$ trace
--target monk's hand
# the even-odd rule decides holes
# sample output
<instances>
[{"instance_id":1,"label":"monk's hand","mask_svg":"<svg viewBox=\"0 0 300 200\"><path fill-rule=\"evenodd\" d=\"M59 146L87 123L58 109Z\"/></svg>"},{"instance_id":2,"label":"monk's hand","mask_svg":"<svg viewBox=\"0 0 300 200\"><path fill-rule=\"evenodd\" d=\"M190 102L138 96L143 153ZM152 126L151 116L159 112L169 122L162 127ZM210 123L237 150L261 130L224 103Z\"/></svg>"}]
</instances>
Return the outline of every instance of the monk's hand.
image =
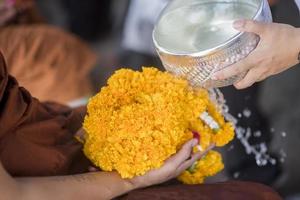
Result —
<instances>
[{"instance_id":1,"label":"monk's hand","mask_svg":"<svg viewBox=\"0 0 300 200\"><path fill-rule=\"evenodd\" d=\"M233 84L238 89L243 89L249 87L255 83L263 80L270 76L280 73L299 63L300 43L300 30L290 25L274 23L263 23L250 20L240 20L233 24L234 28L242 32L249 32L254 33L260 36L260 41L256 49L249 54L246 58L228 67L213 74L212 79L217 80L223 80L235 75L245 72L247 72L246 76L240 81Z\"/></svg>"},{"instance_id":2,"label":"monk's hand","mask_svg":"<svg viewBox=\"0 0 300 200\"><path fill-rule=\"evenodd\" d=\"M209 150L211 150L214 146L215 145L211 145L207 150L193 154L193 147L194 147L198 144L198 140L196 139L192 139L194 140L191 140L185 144L183 146L179 152L168 159L166 161L162 167L158 169L152 170L148 172L144 175L142 176L138 176L134 178L129 180L136 188L141 188L162 183L174 178L180 175L183 171L187 169L191 166L197 161L207 154Z\"/></svg>"}]
</instances>

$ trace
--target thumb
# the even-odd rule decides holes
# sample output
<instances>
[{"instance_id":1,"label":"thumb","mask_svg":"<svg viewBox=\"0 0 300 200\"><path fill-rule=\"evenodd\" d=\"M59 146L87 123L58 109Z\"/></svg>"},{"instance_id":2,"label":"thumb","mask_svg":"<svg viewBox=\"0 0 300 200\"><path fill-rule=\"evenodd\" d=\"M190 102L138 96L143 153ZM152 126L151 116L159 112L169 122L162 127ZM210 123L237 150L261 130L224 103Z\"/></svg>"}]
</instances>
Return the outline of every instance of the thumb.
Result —
<instances>
[{"instance_id":1,"label":"thumb","mask_svg":"<svg viewBox=\"0 0 300 200\"><path fill-rule=\"evenodd\" d=\"M233 23L233 28L234 28L239 31L244 32L249 32L254 33L258 35L261 35L264 31L266 24L265 24L261 22L250 20L238 20Z\"/></svg>"}]
</instances>

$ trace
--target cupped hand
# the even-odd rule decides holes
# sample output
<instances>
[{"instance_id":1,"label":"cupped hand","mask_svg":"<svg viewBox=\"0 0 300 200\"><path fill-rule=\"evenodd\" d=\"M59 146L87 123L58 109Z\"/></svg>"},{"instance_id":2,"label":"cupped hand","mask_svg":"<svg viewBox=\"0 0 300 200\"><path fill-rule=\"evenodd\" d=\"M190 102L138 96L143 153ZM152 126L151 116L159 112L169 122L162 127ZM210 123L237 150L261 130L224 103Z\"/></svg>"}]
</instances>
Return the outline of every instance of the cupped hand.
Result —
<instances>
[{"instance_id":1,"label":"cupped hand","mask_svg":"<svg viewBox=\"0 0 300 200\"><path fill-rule=\"evenodd\" d=\"M162 183L174 178L180 175L183 171L187 169L204 156L215 146L213 145L212 144L209 148L202 152L198 152L194 154L193 153L193 147L194 147L198 144L198 140L196 139L192 139L194 140L191 140L185 144L183 146L179 152L168 159L166 161L162 167L158 169L152 170L148 172L144 175L142 176L138 176L130 180L129 181L138 188L141 188Z\"/></svg>"},{"instance_id":2,"label":"cupped hand","mask_svg":"<svg viewBox=\"0 0 300 200\"><path fill-rule=\"evenodd\" d=\"M246 76L240 81L233 84L238 89L243 89L249 87L255 83L263 80L270 76L280 73L299 63L300 55L300 30L290 25L274 23L263 23L250 20L239 20L234 23L234 28L242 32L249 32L254 33L260 36L260 41L256 49L249 54L246 58L222 70L215 73L211 78L215 80L223 80L235 75L245 72L247 72Z\"/></svg>"}]
</instances>

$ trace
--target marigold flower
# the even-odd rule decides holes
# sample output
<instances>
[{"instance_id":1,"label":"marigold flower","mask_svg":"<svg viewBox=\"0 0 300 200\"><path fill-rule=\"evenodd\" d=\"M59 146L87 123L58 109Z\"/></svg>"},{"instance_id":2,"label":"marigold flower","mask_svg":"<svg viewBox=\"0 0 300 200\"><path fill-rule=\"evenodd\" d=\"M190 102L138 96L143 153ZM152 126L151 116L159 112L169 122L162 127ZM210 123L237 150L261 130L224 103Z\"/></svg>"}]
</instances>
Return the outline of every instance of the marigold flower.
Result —
<instances>
[{"instance_id":1,"label":"marigold flower","mask_svg":"<svg viewBox=\"0 0 300 200\"><path fill-rule=\"evenodd\" d=\"M196 163L196 164L193 171L191 172L187 170L182 173L178 178L178 180L179 180L186 184L199 184L203 183L205 178L216 174L224 168L221 155L218 152L214 151L210 151L206 156Z\"/></svg>"},{"instance_id":2,"label":"marigold flower","mask_svg":"<svg viewBox=\"0 0 300 200\"><path fill-rule=\"evenodd\" d=\"M208 92L203 89L194 90L189 86L187 81L172 75L166 72L162 72L154 68L143 68L142 72L125 69L118 70L108 81L107 86L103 87L100 92L90 99L87 107L88 109L83 125L85 132L84 153L95 165L106 171L111 171L116 170L124 178L129 178L145 174L147 171L161 167L165 160L177 152L183 144L193 137L193 131L200 134L200 145L205 150L212 142L218 146L223 146L233 139L234 133L231 123L225 122L221 114L210 100ZM213 175L224 167L220 155L212 151L196 165L197 172L192 175L185 175L187 172L180 176L180 180L190 184L203 182L205 177ZM198 117L206 111L218 124L220 128L218 131L212 129L203 121Z\"/></svg>"}]
</instances>

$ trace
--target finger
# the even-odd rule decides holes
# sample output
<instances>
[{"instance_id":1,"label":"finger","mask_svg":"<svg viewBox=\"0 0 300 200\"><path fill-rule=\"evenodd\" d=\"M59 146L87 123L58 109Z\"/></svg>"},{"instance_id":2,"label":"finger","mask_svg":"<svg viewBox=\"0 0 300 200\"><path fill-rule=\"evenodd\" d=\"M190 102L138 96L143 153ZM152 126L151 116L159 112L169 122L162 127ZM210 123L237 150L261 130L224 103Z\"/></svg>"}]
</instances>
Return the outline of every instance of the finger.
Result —
<instances>
[{"instance_id":1,"label":"finger","mask_svg":"<svg viewBox=\"0 0 300 200\"><path fill-rule=\"evenodd\" d=\"M233 27L237 30L243 32L249 32L254 33L261 36L264 32L267 24L265 23L252 20L238 20L233 23Z\"/></svg>"},{"instance_id":2,"label":"finger","mask_svg":"<svg viewBox=\"0 0 300 200\"><path fill-rule=\"evenodd\" d=\"M210 145L206 150L202 152L198 152L193 155L192 155L191 159L188 160L181 164L177 169L177 173L179 173L179 174L183 171L189 168L190 167L196 162L206 155L208 155L206 154L216 146L213 144L214 145Z\"/></svg>"},{"instance_id":3,"label":"finger","mask_svg":"<svg viewBox=\"0 0 300 200\"><path fill-rule=\"evenodd\" d=\"M236 88L237 89L243 89L247 88L251 86L256 82L258 81L258 78L263 76L263 74L260 68L254 68L250 70L242 80L234 84L234 85Z\"/></svg>"},{"instance_id":4,"label":"finger","mask_svg":"<svg viewBox=\"0 0 300 200\"><path fill-rule=\"evenodd\" d=\"M176 167L176 169L179 165L190 157L194 146L196 146L198 144L198 140L197 139L193 139L184 144L180 151L176 154L167 160L166 164L170 164Z\"/></svg>"},{"instance_id":5,"label":"finger","mask_svg":"<svg viewBox=\"0 0 300 200\"><path fill-rule=\"evenodd\" d=\"M260 82L264 80L268 77L267 75L263 75L259 78L258 79L256 82Z\"/></svg>"},{"instance_id":6,"label":"finger","mask_svg":"<svg viewBox=\"0 0 300 200\"><path fill-rule=\"evenodd\" d=\"M196 162L206 155L207 153L206 154L199 152L197 153L196 153L191 157L192 158L188 160L181 164L176 170L176 174L181 174L182 172L190 167Z\"/></svg>"},{"instance_id":7,"label":"finger","mask_svg":"<svg viewBox=\"0 0 300 200\"><path fill-rule=\"evenodd\" d=\"M223 80L242 73L247 71L252 68L253 64L251 62L252 57L248 56L242 60L219 71L213 74L211 79L214 80Z\"/></svg>"}]
</instances>

